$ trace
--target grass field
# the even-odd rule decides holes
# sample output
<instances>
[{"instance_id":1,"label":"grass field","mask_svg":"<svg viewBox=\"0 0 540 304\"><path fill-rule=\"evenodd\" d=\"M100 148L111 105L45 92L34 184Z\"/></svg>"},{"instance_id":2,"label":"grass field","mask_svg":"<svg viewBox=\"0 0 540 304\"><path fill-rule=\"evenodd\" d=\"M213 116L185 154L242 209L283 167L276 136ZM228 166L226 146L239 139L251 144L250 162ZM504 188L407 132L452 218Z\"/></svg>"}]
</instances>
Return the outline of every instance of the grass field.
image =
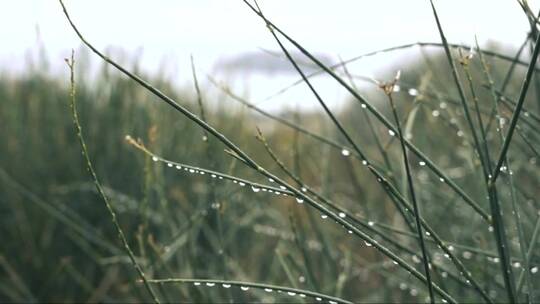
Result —
<instances>
[{"instance_id":1,"label":"grass field","mask_svg":"<svg viewBox=\"0 0 540 304\"><path fill-rule=\"evenodd\" d=\"M540 48L535 24L521 50L510 55L499 47L459 46L445 42L443 25L438 25L442 42L408 45L380 52L398 52L417 46L423 51L397 74L390 69L384 79L375 80L352 74L345 63L328 68L252 6L267 24L285 58L299 71L298 82L321 107L319 112L286 111L268 113L222 83L210 84L195 77L193 87L180 90L168 79L131 74L132 66L114 68L114 58L106 58L96 77L90 80L88 68L78 63L79 52L67 60L65 77L53 76L40 61L21 74L0 73L0 301L5 302L274 302L282 303L347 302L463 302L467 303L538 302L540 278L540 195L538 162L540 147L540 82L535 64ZM318 93L309 80L322 76L303 74L303 67L288 54L293 50L303 53L319 71L351 94L344 109L336 112ZM212 88L221 94L206 94Z\"/></svg>"}]
</instances>

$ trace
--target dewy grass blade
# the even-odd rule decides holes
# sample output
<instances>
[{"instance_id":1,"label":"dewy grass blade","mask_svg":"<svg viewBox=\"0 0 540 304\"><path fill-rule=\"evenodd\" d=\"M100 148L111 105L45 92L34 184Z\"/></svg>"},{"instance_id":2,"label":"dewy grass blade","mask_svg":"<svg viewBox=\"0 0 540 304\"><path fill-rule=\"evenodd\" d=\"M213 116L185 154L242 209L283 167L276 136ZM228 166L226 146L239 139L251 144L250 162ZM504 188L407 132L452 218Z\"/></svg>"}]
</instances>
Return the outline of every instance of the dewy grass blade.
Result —
<instances>
[{"instance_id":1,"label":"dewy grass blade","mask_svg":"<svg viewBox=\"0 0 540 304\"><path fill-rule=\"evenodd\" d=\"M182 279L170 278L168 279L160 279L150 280L149 283L160 284L168 284L191 283L195 286L203 286L210 287L219 286L226 289L230 288L234 286L239 288L243 291L248 291L250 288L257 289L270 293L274 292L278 292L288 296L296 297L300 300L310 296L312 303L322 302L324 300L329 303L339 304L338 303L352 304L352 302L339 298L311 291L281 286L249 282L221 280L199 279L201 280L193 279Z\"/></svg>"},{"instance_id":2,"label":"dewy grass blade","mask_svg":"<svg viewBox=\"0 0 540 304\"><path fill-rule=\"evenodd\" d=\"M528 69L522 85L516 107L513 112L513 115L509 124L508 130L505 136L505 140L502 148L499 154L497 162L492 176L490 182L493 186L496 181L498 177L506 155L510 146L511 141L518 121L527 95L528 90L534 71L535 67L540 51L540 34L537 40L536 40L534 49Z\"/></svg>"},{"instance_id":3,"label":"dewy grass blade","mask_svg":"<svg viewBox=\"0 0 540 304\"><path fill-rule=\"evenodd\" d=\"M404 166L406 171L407 183L413 206L414 213L417 232L419 237L419 241L423 258L424 269L427 281L430 300L431 304L435 302L429 264L430 264L429 254L425 245L424 236L420 219L420 212L413 183L413 179L410 167L407 149L404 142L404 137L396 107L393 100L392 94L395 85L399 77L399 70L393 82L389 84L385 84L381 86L388 98L396 124L403 157Z\"/></svg>"},{"instance_id":4,"label":"dewy grass blade","mask_svg":"<svg viewBox=\"0 0 540 304\"><path fill-rule=\"evenodd\" d=\"M508 174L511 196L511 200L513 212L517 227L521 257L526 269L529 269L529 259L526 253L526 247L524 243L523 231L520 219L519 208L517 204L517 197L512 174ZM487 65L481 52L479 52L480 61L481 63L484 76L487 80L488 85L493 101L494 114L498 117L500 117L498 102L499 96L498 96L494 87L494 82L490 73ZM503 127L502 125L497 125L501 132L497 132L499 135L500 142L504 142L504 137L502 133ZM523 277L523 271L518 281L518 285L516 289L518 296L520 293L520 288ZM530 275L528 271L525 271L526 280L528 284L530 293L531 288L530 279ZM504 159L509 173L511 169L508 160L508 156ZM527 295L529 303L531 302L530 295ZM476 42L477 49L480 49L478 42ZM511 74L511 69L510 71L507 75Z\"/></svg>"},{"instance_id":5,"label":"dewy grass blade","mask_svg":"<svg viewBox=\"0 0 540 304\"><path fill-rule=\"evenodd\" d=\"M486 180L486 186L491 209L494 231L495 229L495 237L501 261L501 268L509 301L516 302L515 287L509 255L509 251L506 236L505 228L496 188L490 186L489 173L486 162L482 155L480 147L479 141L474 130L474 126L471 119L466 102L464 93L460 83L458 75L439 19L436 9L432 0L430 2L437 26L442 42L445 47L445 51L461 100L469 126L473 135L474 142L480 158L484 172L484 177Z\"/></svg>"}]
</instances>

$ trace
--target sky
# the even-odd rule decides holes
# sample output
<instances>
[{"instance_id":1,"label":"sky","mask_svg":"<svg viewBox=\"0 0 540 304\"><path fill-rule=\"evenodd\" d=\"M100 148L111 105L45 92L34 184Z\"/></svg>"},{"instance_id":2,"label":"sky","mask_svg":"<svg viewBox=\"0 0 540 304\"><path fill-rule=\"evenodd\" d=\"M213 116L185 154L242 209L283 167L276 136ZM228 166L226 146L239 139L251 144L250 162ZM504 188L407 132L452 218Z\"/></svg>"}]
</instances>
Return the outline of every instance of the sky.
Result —
<instances>
[{"instance_id":1,"label":"sky","mask_svg":"<svg viewBox=\"0 0 540 304\"><path fill-rule=\"evenodd\" d=\"M198 72L204 80L207 75L233 83L232 87L241 90L255 100L261 100L297 77L291 75L269 74L262 71L222 71L223 64L242 54L266 54L260 49L276 51L278 47L261 20L251 12L241 0L95 0L91 1L64 0L69 12L83 34L100 50L119 49L139 60L141 68L151 73L165 73L180 85L191 82L190 55L194 56ZM356 0L352 1L286 0L259 0L260 7L270 19L312 52L333 58L348 58L367 52L396 45L417 42L440 42L429 0ZM64 59L72 48L78 49L80 43L64 17L58 0L22 0L14 1L0 0L6 3L0 13L0 64L3 71L24 71L26 57L36 49L38 37L48 54L53 72L65 73ZM471 44L476 34L481 44L489 40L516 47L524 40L529 24L516 0L435 0L436 5L447 37L450 42ZM356 65L353 73L375 77L383 69L390 66L398 68L403 57L398 54L387 56L375 56ZM282 98L292 100L301 99L304 106L314 103L313 99L307 102L304 88ZM339 90L331 89L330 80L320 84L333 100L344 99ZM533 9L539 8L538 1L528 1ZM282 100L265 105L271 107L287 102Z\"/></svg>"}]
</instances>

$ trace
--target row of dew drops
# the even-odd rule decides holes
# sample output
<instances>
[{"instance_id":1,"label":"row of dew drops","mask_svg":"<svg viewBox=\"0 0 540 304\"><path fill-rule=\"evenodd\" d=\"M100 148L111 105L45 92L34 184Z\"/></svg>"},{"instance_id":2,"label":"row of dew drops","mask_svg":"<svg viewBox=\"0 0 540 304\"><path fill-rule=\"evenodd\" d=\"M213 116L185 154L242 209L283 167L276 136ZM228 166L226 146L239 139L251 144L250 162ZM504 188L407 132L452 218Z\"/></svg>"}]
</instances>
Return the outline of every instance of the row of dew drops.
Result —
<instances>
[{"instance_id":1,"label":"row of dew drops","mask_svg":"<svg viewBox=\"0 0 540 304\"><path fill-rule=\"evenodd\" d=\"M166 164L170 168L174 168L178 170L182 170L189 173L196 174L205 175L209 174L211 178L216 178L220 180L228 180L242 187L247 185L251 186L251 190L256 193L261 192L265 192L286 196L292 195L292 192L288 191L285 186L280 185L279 188L268 186L263 185L254 183L234 177L220 174L219 173L186 165L176 163L165 160L156 156L152 156L152 160L155 162L162 162ZM297 203L302 204L304 201L301 197L295 197ZM307 192L307 188L301 187L302 192ZM269 178L269 182L274 183L275 181L271 178Z\"/></svg>"},{"instance_id":2,"label":"row of dew drops","mask_svg":"<svg viewBox=\"0 0 540 304\"><path fill-rule=\"evenodd\" d=\"M289 191L284 186L280 185L278 190L274 187L267 186L253 183L233 177L224 175L204 169L198 169L193 167L172 162L163 159L156 156L152 156L152 160L155 162L162 162L166 164L168 168L173 168L195 174L206 175L207 173L213 178L217 178L221 180L230 180L234 183L239 185L243 187L247 185L250 185L253 192L257 193L262 191L263 192L273 193L277 195L289 196L293 193ZM304 201L303 198L295 197L296 202L299 204L303 204ZM336 214L341 218L346 218L346 213L340 212ZM321 214L321 219L328 219L328 214ZM305 193L308 191L306 187L301 187L301 191ZM275 182L272 178L268 178L269 182L273 183ZM372 245L368 242L366 242L367 247ZM350 229L349 233L353 233Z\"/></svg>"},{"instance_id":3,"label":"row of dew drops","mask_svg":"<svg viewBox=\"0 0 540 304\"><path fill-rule=\"evenodd\" d=\"M279 289L275 289L266 287L261 287L257 286L252 288L254 288L263 290L268 293L276 292L280 294L291 296L297 296L303 298L309 297L313 297L317 302L322 302L323 298L314 296L307 295L303 293L300 293L292 291L288 291ZM204 285L203 282L193 282L194 286L205 286L208 287L220 286L226 289L230 289L233 285L228 283L224 283L218 284L214 282L204 282ZM249 286L239 285L240 290L245 291L251 290ZM328 303L331 304L338 304L338 301L329 300Z\"/></svg>"}]
</instances>

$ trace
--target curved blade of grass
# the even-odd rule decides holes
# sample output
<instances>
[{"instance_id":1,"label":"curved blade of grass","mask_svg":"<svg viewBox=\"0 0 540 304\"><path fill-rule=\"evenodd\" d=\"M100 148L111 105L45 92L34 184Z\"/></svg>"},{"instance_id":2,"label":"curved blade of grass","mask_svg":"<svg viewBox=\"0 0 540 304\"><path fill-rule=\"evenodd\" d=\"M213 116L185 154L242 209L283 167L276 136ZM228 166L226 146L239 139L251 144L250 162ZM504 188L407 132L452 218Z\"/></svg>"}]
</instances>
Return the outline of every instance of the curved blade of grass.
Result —
<instances>
[{"instance_id":1,"label":"curved blade of grass","mask_svg":"<svg viewBox=\"0 0 540 304\"><path fill-rule=\"evenodd\" d=\"M229 288L232 286L238 287L246 291L245 288L253 288L268 292L280 291L292 296L296 296L297 295L302 298L306 297L310 297L318 302L324 300L330 303L343 303L352 304L352 302L339 298L311 291L281 286L267 284L248 282L223 280L199 279L190 279L171 278L167 279L159 279L149 280L150 283L161 284L187 283L198 284L197 286L204 284L211 287L218 285L224 288Z\"/></svg>"},{"instance_id":2,"label":"curved blade of grass","mask_svg":"<svg viewBox=\"0 0 540 304\"><path fill-rule=\"evenodd\" d=\"M335 70L348 64L359 60L368 57L384 53L402 50L415 47L435 47L442 48L445 46L441 43L433 42L415 42L373 51L356 56L342 61L342 62L326 67L331 70ZM529 64L516 58L488 50L482 50L483 54L495 58L507 61L511 61L513 65L529 66ZM288 90L302 83L304 79L299 79L264 99L264 102L284 93ZM448 46L455 49L470 49L472 46L464 44L448 43ZM306 76L309 78L326 73L325 69L322 68L317 71L311 73ZM535 68L535 72L540 72L540 68ZM525 47L527 43L524 43L520 49Z\"/></svg>"}]
</instances>

